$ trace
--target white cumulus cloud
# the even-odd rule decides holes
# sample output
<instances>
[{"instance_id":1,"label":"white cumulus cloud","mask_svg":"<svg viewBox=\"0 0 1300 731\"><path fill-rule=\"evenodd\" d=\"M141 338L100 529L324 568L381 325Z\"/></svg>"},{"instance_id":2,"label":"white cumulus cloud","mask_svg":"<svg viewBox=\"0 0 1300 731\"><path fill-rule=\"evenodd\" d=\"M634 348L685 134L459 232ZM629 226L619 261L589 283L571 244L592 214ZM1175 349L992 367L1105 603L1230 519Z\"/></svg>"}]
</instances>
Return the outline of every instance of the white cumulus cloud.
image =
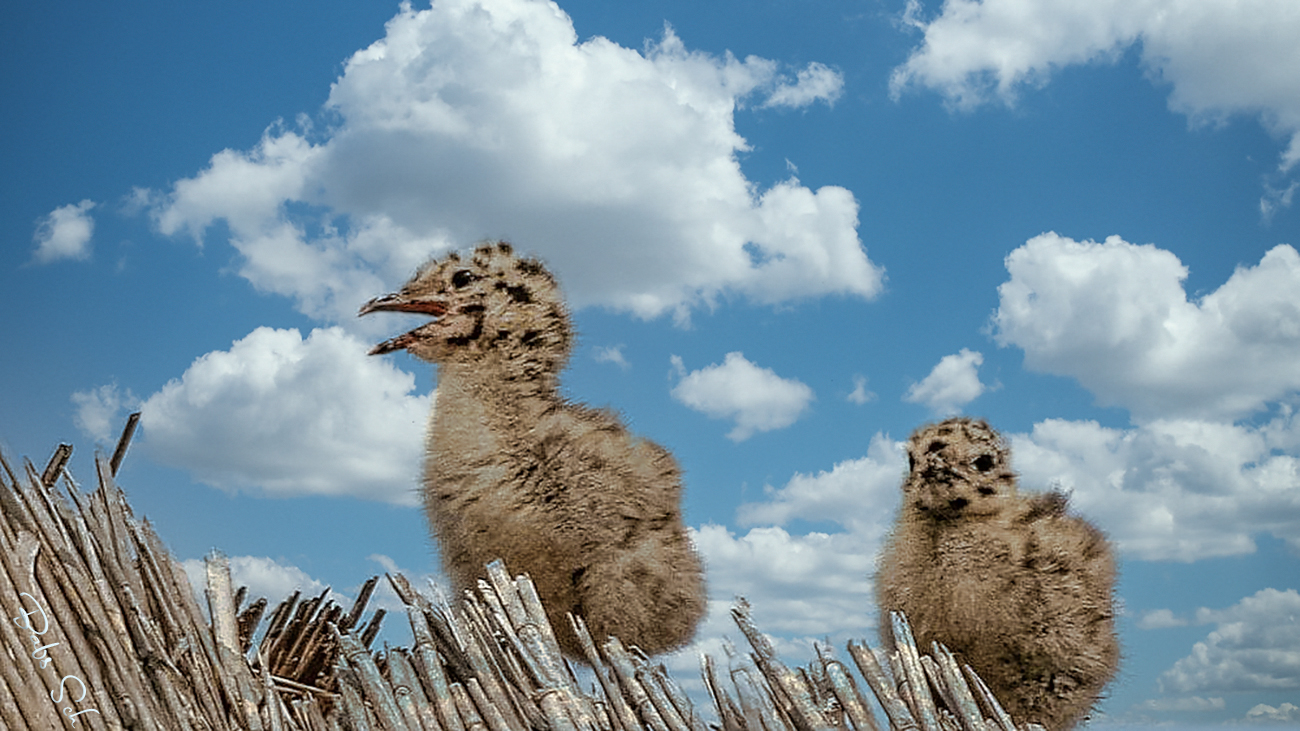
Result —
<instances>
[{"instance_id":1,"label":"white cumulus cloud","mask_svg":"<svg viewBox=\"0 0 1300 731\"><path fill-rule=\"evenodd\" d=\"M1112 429L1091 421L1045 420L1028 435L1012 435L1016 467L1030 487L1057 484L1073 489L1077 506L1100 523L1129 556L1147 560L1191 560L1254 552L1253 534L1268 532L1300 548L1300 432L1292 410L1300 374L1292 365L1300 359L1300 255L1288 244L1272 248L1256 265L1241 265L1220 287L1197 299L1189 299L1183 285L1187 270L1173 253L1150 244L1134 245L1114 235L1101 244L1047 233L1033 238L1006 257L1009 280L999 287L999 306L992 320L998 343L1023 348L1028 369L1074 378L1104 404L1128 409L1135 426Z\"/></svg>"},{"instance_id":2,"label":"white cumulus cloud","mask_svg":"<svg viewBox=\"0 0 1300 731\"><path fill-rule=\"evenodd\" d=\"M1058 69L1072 65L1116 61L1129 47L1139 46L1143 65L1152 80L1170 87L1169 108L1189 116L1193 122L1219 121L1233 114L1255 115L1276 135L1289 139L1279 166L1284 173L1300 161L1300 43L1300 4L1274 0L996 0L946 0L939 15L928 22L920 19L917 0L910 0L904 21L924 32L920 46L892 73L891 88L896 95L910 86L934 88L957 107L971 108L995 96L1012 103L1022 87L1043 86Z\"/></svg>"},{"instance_id":3,"label":"white cumulus cloud","mask_svg":"<svg viewBox=\"0 0 1300 731\"><path fill-rule=\"evenodd\" d=\"M325 105L331 125L319 134L304 120L294 130L275 124L252 151L219 151L205 170L147 198L160 231L201 239L210 224L224 219L242 259L240 273L260 289L292 297L304 313L330 322L350 322L359 303L403 280L422 258L490 236L504 237L551 263L577 306L599 304L653 318L667 312L685 320L691 308L733 291L765 304L833 293L871 298L881 289L882 270L868 259L857 233L857 202L848 190L834 185L811 190L792 178L761 191L744 176L736 154L750 148L735 130L734 114L744 106L800 106L834 100L843 84L839 73L816 62L790 75L774 60L690 51L671 30L639 52L598 37L579 42L571 21L554 3L537 0L439 0L423 11L405 5L386 25L386 36L349 58Z\"/></svg>"},{"instance_id":4,"label":"white cumulus cloud","mask_svg":"<svg viewBox=\"0 0 1300 731\"><path fill-rule=\"evenodd\" d=\"M1189 420L1156 421L1131 429L1104 428L1096 422L1051 419L1035 424L1030 434L1010 434L1014 466L1026 488L1041 489L1054 485L1073 491L1072 503L1108 533L1123 553L1135 559L1193 561L1209 557L1247 554L1255 551L1254 534L1269 532L1300 549L1300 462L1300 457L1278 452L1279 445L1296 437L1296 421L1288 414L1259 429L1239 425Z\"/></svg>"},{"instance_id":5,"label":"white cumulus cloud","mask_svg":"<svg viewBox=\"0 0 1300 731\"><path fill-rule=\"evenodd\" d=\"M692 539L708 566L711 597L725 608L734 596L743 596L755 606L761 629L776 634L812 637L850 632L848 636L861 637L873 629L874 608L871 579L875 564L874 548L858 534L813 532L795 536L779 526L754 527L741 536L721 525L707 524L693 531Z\"/></svg>"},{"instance_id":6,"label":"white cumulus cloud","mask_svg":"<svg viewBox=\"0 0 1300 731\"><path fill-rule=\"evenodd\" d=\"M740 351L726 354L723 364L715 364L687 373L681 358L673 356L672 361L681 378L671 392L674 399L690 408L714 418L733 419L736 425L726 436L735 442L744 441L757 432L776 430L790 426L806 411L814 397L812 389L798 380L782 378L770 369L760 367L747 360Z\"/></svg>"},{"instance_id":7,"label":"white cumulus cloud","mask_svg":"<svg viewBox=\"0 0 1300 731\"><path fill-rule=\"evenodd\" d=\"M906 460L900 444L879 433L872 440L866 457L846 460L814 475L795 474L782 488L764 487L764 500L741 505L737 513L737 522L748 529L741 533L714 523L692 529L692 539L705 561L709 575L710 611L693 644L668 661L674 672L697 674L699 652L707 652L724 663L723 638L747 646L727 612L735 596L743 596L751 602L755 621L763 632L769 633L784 661L793 664L813 659L812 642L830 637L832 644L841 648L848 638L876 644L873 584L876 556L893 517ZM834 523L835 531L792 532L788 525L797 520Z\"/></svg>"},{"instance_id":8,"label":"white cumulus cloud","mask_svg":"<svg viewBox=\"0 0 1300 731\"><path fill-rule=\"evenodd\" d=\"M1247 722L1266 723L1300 723L1300 706L1285 702L1276 707L1263 704L1258 704L1252 707L1246 714Z\"/></svg>"},{"instance_id":9,"label":"white cumulus cloud","mask_svg":"<svg viewBox=\"0 0 1300 731\"><path fill-rule=\"evenodd\" d=\"M275 495L325 494L346 495L407 505L416 504L415 493L430 398L412 394L415 379L383 359L366 356L367 345L337 328L313 330L305 340L298 331L262 327L232 345L228 351L215 351L199 357L182 375L145 400L141 409L146 448L153 459L188 470L200 481L225 489L253 488Z\"/></svg>"},{"instance_id":10,"label":"white cumulus cloud","mask_svg":"<svg viewBox=\"0 0 1300 731\"><path fill-rule=\"evenodd\" d=\"M998 344L1022 347L1029 369L1075 378L1104 404L1127 407L1139 421L1157 418L1239 419L1300 388L1300 371L1293 366L1300 358L1300 255L1290 245L1277 245L1254 266L1240 266L1221 287L1195 301L1190 301L1182 285L1188 271L1173 253L1150 244L1134 245L1112 235L1103 243L1075 240L1046 232L1013 251L1005 261L1011 279L998 287L999 306L993 318Z\"/></svg>"},{"instance_id":11,"label":"white cumulus cloud","mask_svg":"<svg viewBox=\"0 0 1300 731\"><path fill-rule=\"evenodd\" d=\"M94 219L89 213L97 204L88 199L76 204L61 206L39 221L33 239L36 244L33 258L36 263L44 264L63 259L83 260L89 258L91 251L91 240L94 228Z\"/></svg>"},{"instance_id":12,"label":"white cumulus cloud","mask_svg":"<svg viewBox=\"0 0 1300 731\"><path fill-rule=\"evenodd\" d=\"M892 521L892 515L881 507L898 503L900 486L906 476L907 462L902 444L878 433L871 440L866 456L836 463L831 470L809 475L797 473L780 489L765 485L763 502L742 503L737 510L737 521L742 525L785 525L796 519L834 522L874 545L881 540Z\"/></svg>"},{"instance_id":13,"label":"white cumulus cloud","mask_svg":"<svg viewBox=\"0 0 1300 731\"><path fill-rule=\"evenodd\" d=\"M987 389L978 376L978 368L983 362L983 354L963 348L959 353L943 357L926 378L910 387L904 397L904 401L926 404L936 415L947 416L959 412L963 406L981 395Z\"/></svg>"},{"instance_id":14,"label":"white cumulus cloud","mask_svg":"<svg viewBox=\"0 0 1300 731\"><path fill-rule=\"evenodd\" d=\"M1199 609L1198 616L1199 623L1215 623L1216 627L1204 640L1196 643L1190 655L1179 660L1158 678L1161 693L1197 694L1286 689L1300 688L1300 594L1295 589L1279 590L1268 587L1224 610Z\"/></svg>"}]
</instances>

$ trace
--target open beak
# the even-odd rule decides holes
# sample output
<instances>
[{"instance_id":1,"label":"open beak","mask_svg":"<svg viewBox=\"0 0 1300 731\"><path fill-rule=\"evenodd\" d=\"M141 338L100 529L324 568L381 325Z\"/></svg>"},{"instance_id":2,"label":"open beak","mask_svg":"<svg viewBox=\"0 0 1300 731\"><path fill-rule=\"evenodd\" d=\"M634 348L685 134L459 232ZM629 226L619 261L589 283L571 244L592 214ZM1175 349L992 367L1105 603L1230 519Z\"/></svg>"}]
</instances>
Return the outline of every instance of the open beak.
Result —
<instances>
[{"instance_id":1,"label":"open beak","mask_svg":"<svg viewBox=\"0 0 1300 731\"><path fill-rule=\"evenodd\" d=\"M447 310L446 304L440 300L426 299L409 299L397 292L373 298L359 309L358 316L363 316L373 312L384 311L424 314L436 318L446 314ZM368 355L379 355L407 348L419 339L413 330L380 343L369 351Z\"/></svg>"}]
</instances>

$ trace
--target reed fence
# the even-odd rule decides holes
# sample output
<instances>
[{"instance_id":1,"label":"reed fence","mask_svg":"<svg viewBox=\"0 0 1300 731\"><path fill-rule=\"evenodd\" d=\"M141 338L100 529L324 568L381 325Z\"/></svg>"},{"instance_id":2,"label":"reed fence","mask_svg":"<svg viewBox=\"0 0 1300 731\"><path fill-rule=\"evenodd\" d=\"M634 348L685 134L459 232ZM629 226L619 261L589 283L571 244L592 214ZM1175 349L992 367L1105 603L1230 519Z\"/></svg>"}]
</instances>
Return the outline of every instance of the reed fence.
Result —
<instances>
[{"instance_id":1,"label":"reed fence","mask_svg":"<svg viewBox=\"0 0 1300 731\"><path fill-rule=\"evenodd\" d=\"M98 489L84 493L66 469L73 448L61 444L43 471L25 459L18 473L0 453L0 609L0 642L8 660L0 664L0 726L6 729L142 729L284 731L707 731L819 731L826 729L917 731L1041 731L1041 727L1015 725L976 674L940 645L925 654L916 647L904 616L892 617L896 651L886 655L851 641L845 649L872 694L862 694L859 681L828 645L816 645L817 659L805 667L787 667L752 621L749 604L739 598L730 612L751 649L741 653L728 645L725 662L701 655L701 676L713 708L698 709L664 666L611 637L597 644L578 617L569 617L597 681L585 690L564 658L529 577L511 577L499 561L486 566L486 581L453 602L419 591L402 575L385 575L405 607L412 646L371 648L386 613L380 608L363 621L379 577L370 578L346 612L325 593L305 599L297 592L267 614L267 599L250 600L245 589L232 590L228 560L215 552L205 560L208 612L200 608L185 572L146 519L136 519L115 477L136 425L131 418L111 458L96 456Z\"/></svg>"}]
</instances>

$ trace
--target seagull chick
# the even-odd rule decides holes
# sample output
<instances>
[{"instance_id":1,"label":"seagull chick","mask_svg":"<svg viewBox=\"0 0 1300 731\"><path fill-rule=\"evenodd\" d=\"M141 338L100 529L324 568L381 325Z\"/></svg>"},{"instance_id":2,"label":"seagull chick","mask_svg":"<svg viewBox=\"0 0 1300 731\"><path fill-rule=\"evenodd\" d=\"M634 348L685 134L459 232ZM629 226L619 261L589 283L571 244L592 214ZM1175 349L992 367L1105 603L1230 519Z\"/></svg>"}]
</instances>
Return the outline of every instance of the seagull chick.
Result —
<instances>
[{"instance_id":1,"label":"seagull chick","mask_svg":"<svg viewBox=\"0 0 1300 731\"><path fill-rule=\"evenodd\" d=\"M653 655L688 643L706 609L704 570L680 516L682 489L678 465L667 449L630 433L615 413L569 402L559 394L559 375L569 356L575 335L556 279L536 260L518 257L507 242L481 245L465 260L454 253L424 265L400 291L370 300L359 312L392 311L425 314L436 319L373 347L371 355L403 350L438 366L437 403L430 420L423 488L424 505L447 572L457 592L475 587L489 561L501 558L510 570L530 574L566 655L584 657L564 613L582 615L598 644L611 634Z\"/></svg>"},{"instance_id":2,"label":"seagull chick","mask_svg":"<svg viewBox=\"0 0 1300 731\"><path fill-rule=\"evenodd\" d=\"M979 673L1018 723L1038 722L1051 731L1069 729L1084 718L1116 671L1119 657L1112 596L1116 571L1111 549L1102 533L1085 520L1067 513L1068 497L1059 491L1030 496L1019 496L1008 449L999 434L982 420L954 418L918 429L908 442L909 467L899 516L880 559L877 587L882 639L889 638L889 611L904 611L922 652L935 640L946 645Z\"/></svg>"}]
</instances>

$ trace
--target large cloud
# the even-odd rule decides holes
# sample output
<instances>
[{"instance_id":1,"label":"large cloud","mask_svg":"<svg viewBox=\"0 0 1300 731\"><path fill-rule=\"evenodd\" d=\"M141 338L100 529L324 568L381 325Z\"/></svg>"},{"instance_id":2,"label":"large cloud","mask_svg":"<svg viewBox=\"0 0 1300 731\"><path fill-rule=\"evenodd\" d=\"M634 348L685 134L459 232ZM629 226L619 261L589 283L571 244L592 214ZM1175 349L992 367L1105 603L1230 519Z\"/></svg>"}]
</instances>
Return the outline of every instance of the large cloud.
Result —
<instances>
[{"instance_id":1,"label":"large cloud","mask_svg":"<svg viewBox=\"0 0 1300 731\"><path fill-rule=\"evenodd\" d=\"M277 495L318 494L349 495L413 506L430 398L412 395L414 376L397 370L386 360L366 356L366 345L337 328L316 329L304 340L297 330L279 330L262 327L232 345L229 351L215 351L199 357L184 374L145 400L141 409L146 448L153 459L189 470L198 480L226 489L256 488Z\"/></svg>"},{"instance_id":2,"label":"large cloud","mask_svg":"<svg viewBox=\"0 0 1300 731\"><path fill-rule=\"evenodd\" d=\"M404 7L387 25L386 37L353 55L329 94L329 130L271 128L255 150L218 152L207 169L154 198L154 219L162 232L200 237L212 222L224 219L243 258L241 273L260 288L294 297L306 314L329 320L348 320L360 301L403 279L423 256L501 235L544 257L559 271L576 305L603 304L648 317L670 312L685 318L691 307L732 291L766 304L836 292L872 298L881 288L881 270L868 260L857 235L857 204L849 190L832 186L812 190L791 179L761 191L742 173L735 153L749 149L734 129L734 112L743 105L798 107L836 98L843 84L838 72L816 63L789 75L774 61L690 52L670 30L640 53L599 37L579 43L571 21L554 3L537 0L440 0L425 11Z\"/></svg>"},{"instance_id":3,"label":"large cloud","mask_svg":"<svg viewBox=\"0 0 1300 731\"><path fill-rule=\"evenodd\" d=\"M903 445L877 433L871 440L866 456L837 463L830 471L821 471L814 475L796 473L783 488L764 487L765 501L741 504L737 511L737 520L742 526L786 525L795 520L832 522L874 544L882 539L892 519L890 513L881 507L897 505L899 489L906 474L907 463Z\"/></svg>"},{"instance_id":4,"label":"large cloud","mask_svg":"<svg viewBox=\"0 0 1300 731\"><path fill-rule=\"evenodd\" d=\"M1054 71L1069 65L1116 60L1129 47L1140 44L1142 62L1153 80L1170 84L1169 107L1198 121L1216 121L1237 113L1256 115L1274 132L1290 139L1279 166L1285 172L1300 161L1300 43L1300 4L1276 0L1006 0L945 0L940 15L927 22L918 18L919 2L909 0L905 21L924 32L924 42L894 72L890 83L895 94L912 85L937 89L957 107L970 108L996 95L1011 103L1021 87L1043 85Z\"/></svg>"},{"instance_id":5,"label":"large cloud","mask_svg":"<svg viewBox=\"0 0 1300 731\"><path fill-rule=\"evenodd\" d=\"M879 433L872 440L866 457L840 462L830 470L811 475L795 474L783 487L764 487L764 501L743 504L738 511L738 522L749 529L742 532L710 523L692 530L692 538L705 561L709 576L710 610L694 644L667 661L677 677L698 676L698 652L706 652L723 662L723 637L745 644L727 612L735 596L743 596L752 603L755 621L764 632L771 633L782 660L793 665L814 659L812 642L829 637L840 648L848 638L876 644L873 581L876 556L893 517L906 460L900 444ZM799 520L833 524L836 530L794 532L792 524Z\"/></svg>"},{"instance_id":6,"label":"large cloud","mask_svg":"<svg viewBox=\"0 0 1300 731\"><path fill-rule=\"evenodd\" d=\"M1300 548L1300 497L1294 487L1300 479L1300 432L1291 405L1300 379L1300 256L1291 246L1281 244L1265 254L1256 266L1240 266L1222 286L1193 302L1182 286L1188 271L1173 253L1150 245L1133 245L1114 235L1101 244L1047 233L1030 240L1006 257L1009 280L999 287L1000 303L993 320L997 342L1022 348L1029 369L1075 378L1104 404L1128 409L1137 426L1127 429L1105 428L1095 422L1050 419L1035 425L1030 434L1012 436L1016 465L1029 486L1063 485L1074 490L1076 505L1099 521L1129 556L1151 560L1190 560L1253 552L1255 534L1268 531ZM1245 421L1270 407L1274 417L1262 424Z\"/></svg>"},{"instance_id":7,"label":"large cloud","mask_svg":"<svg viewBox=\"0 0 1300 731\"><path fill-rule=\"evenodd\" d=\"M759 367L745 358L740 351L726 354L723 364L714 364L688 374L681 359L674 355L671 360L681 379L671 392L674 399L713 418L734 419L736 425L726 436L735 442L744 441L757 432L776 430L793 424L807 409L814 397L812 389L798 380L783 378L770 369Z\"/></svg>"},{"instance_id":8,"label":"large cloud","mask_svg":"<svg viewBox=\"0 0 1300 731\"><path fill-rule=\"evenodd\" d=\"M1016 249L1005 260L1010 279L998 288L1000 302L993 319L999 344L1023 348L1028 368L1075 378L1104 404L1127 407L1140 422L1154 418L1239 419L1267 404L1300 388L1300 371L1293 366L1300 360L1300 253L1287 244L1269 250L1257 265L1240 267L1221 287L1196 301L1189 301L1182 283L1188 271L1173 253L1150 245L1134 245L1112 235L1104 243L1080 242L1046 232Z\"/></svg>"},{"instance_id":9,"label":"large cloud","mask_svg":"<svg viewBox=\"0 0 1300 731\"><path fill-rule=\"evenodd\" d=\"M1300 549L1300 458L1279 452L1286 443L1296 438L1298 426L1288 413L1262 429L1224 423L1187 420L1156 421L1133 429L1105 428L1095 422L1051 419L1035 424L1030 434L1011 434L1014 465L1025 487L1039 490L1054 484L1073 491L1073 504L1108 532L1123 554L1136 559L1193 561L1207 557L1246 554L1255 551L1254 535L1267 531Z\"/></svg>"},{"instance_id":10,"label":"large cloud","mask_svg":"<svg viewBox=\"0 0 1300 731\"><path fill-rule=\"evenodd\" d=\"M1179 660L1159 677L1158 683L1162 692L1182 694L1203 693L1222 693L1300 688L1300 596L1295 589L1279 590L1268 587L1224 610L1199 609L1197 613L1197 624L1215 623L1216 627L1204 640L1195 644L1190 655Z\"/></svg>"}]
</instances>

